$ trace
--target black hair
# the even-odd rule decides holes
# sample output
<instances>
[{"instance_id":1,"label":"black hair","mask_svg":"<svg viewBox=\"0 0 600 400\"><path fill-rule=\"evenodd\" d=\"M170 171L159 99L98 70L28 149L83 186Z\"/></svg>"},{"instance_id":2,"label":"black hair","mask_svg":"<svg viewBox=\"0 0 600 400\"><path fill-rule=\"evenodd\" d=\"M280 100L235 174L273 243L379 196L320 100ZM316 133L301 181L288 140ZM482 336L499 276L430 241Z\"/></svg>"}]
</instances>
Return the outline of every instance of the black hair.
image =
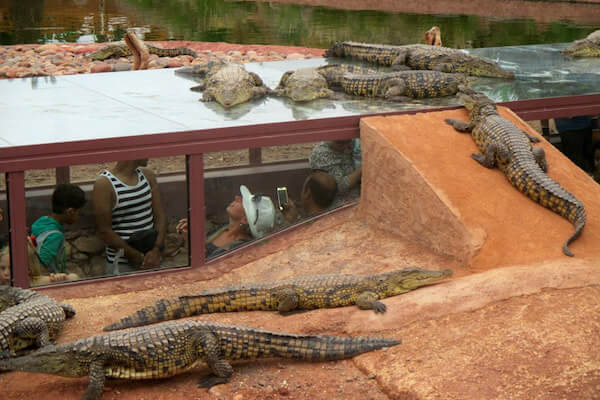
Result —
<instances>
[{"instance_id":1,"label":"black hair","mask_svg":"<svg viewBox=\"0 0 600 400\"><path fill-rule=\"evenodd\" d=\"M56 214L64 214L68 208L80 209L85 205L86 201L84 191L78 186L71 184L58 184L55 189L52 196L52 211Z\"/></svg>"},{"instance_id":2,"label":"black hair","mask_svg":"<svg viewBox=\"0 0 600 400\"><path fill-rule=\"evenodd\" d=\"M322 173L327 174L323 171L318 171L314 170L308 178L306 184L306 188L310 189L314 202L318 205L322 207L329 207L332 203L337 193L337 184L333 178L327 175L331 179L332 183L331 185L326 182L322 179L315 178L316 174Z\"/></svg>"}]
</instances>

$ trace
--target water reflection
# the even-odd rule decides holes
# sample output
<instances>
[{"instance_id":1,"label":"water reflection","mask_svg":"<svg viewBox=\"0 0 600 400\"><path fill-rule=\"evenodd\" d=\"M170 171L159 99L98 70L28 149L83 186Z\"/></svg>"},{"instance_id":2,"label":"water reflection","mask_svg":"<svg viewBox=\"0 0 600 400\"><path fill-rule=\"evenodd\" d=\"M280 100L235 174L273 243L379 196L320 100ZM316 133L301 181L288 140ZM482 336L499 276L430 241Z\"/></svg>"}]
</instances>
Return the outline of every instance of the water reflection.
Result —
<instances>
[{"instance_id":1,"label":"water reflection","mask_svg":"<svg viewBox=\"0 0 600 400\"><path fill-rule=\"evenodd\" d=\"M22 43L107 41L120 40L128 28L136 28L145 40L187 40L294 45L325 48L333 41L350 39L359 41L402 44L422 41L422 33L434 25L441 26L445 45L453 47L486 47L522 44L567 42L584 37L594 30L589 18L582 22L565 21L560 15L550 23L527 19L453 15L420 15L408 13L361 10L346 10L290 4L273 4L266 2L207 0L171 1L95 0L82 1L74 0L11 0L6 7L0 3L0 12L8 17L0 20L0 44L18 44ZM589 15L600 15L600 5L569 5L581 14L581 7L585 7Z\"/></svg>"}]
</instances>

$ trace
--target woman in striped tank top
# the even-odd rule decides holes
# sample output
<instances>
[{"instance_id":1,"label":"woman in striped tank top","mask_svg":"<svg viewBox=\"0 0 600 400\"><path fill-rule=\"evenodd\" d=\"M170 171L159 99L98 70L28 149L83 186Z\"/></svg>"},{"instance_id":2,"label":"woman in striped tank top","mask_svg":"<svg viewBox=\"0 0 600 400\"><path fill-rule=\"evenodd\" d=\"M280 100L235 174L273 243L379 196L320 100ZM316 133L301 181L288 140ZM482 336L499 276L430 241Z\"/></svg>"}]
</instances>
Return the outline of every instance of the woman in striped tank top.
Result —
<instances>
[{"instance_id":1,"label":"woman in striped tank top","mask_svg":"<svg viewBox=\"0 0 600 400\"><path fill-rule=\"evenodd\" d=\"M119 272L131 272L141 269L159 267L166 234L166 219L159 192L155 174L150 169L146 168L148 159L117 162L114 168L103 171L94 184L93 195L93 202L99 237L106 243L107 274L114 274L115 258L117 258ZM158 234L152 249L144 254L127 243L132 233L155 228Z\"/></svg>"}]
</instances>

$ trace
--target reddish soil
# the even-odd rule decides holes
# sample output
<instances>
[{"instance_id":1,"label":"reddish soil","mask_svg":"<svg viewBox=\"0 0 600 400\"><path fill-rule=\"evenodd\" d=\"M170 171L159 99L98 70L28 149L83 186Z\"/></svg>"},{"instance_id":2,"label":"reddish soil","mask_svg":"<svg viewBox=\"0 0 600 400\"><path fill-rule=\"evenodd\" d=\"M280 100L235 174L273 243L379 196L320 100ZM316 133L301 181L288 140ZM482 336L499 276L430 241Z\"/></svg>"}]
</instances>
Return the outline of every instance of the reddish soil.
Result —
<instances>
[{"instance_id":1,"label":"reddish soil","mask_svg":"<svg viewBox=\"0 0 600 400\"><path fill-rule=\"evenodd\" d=\"M403 344L384 351L375 351L350 360L311 364L280 359L235 363L232 382L208 390L196 388L196 378L207 371L202 368L170 379L138 382L107 381L103 399L365 399L597 399L600 390L600 272L597 245L600 188L560 154L551 152L546 143L551 175L584 201L590 220L581 238L571 246L577 257L569 259L560 253L560 246L572 228L567 221L518 194L497 172L483 169L467 156L474 150L468 136L457 135L436 116L395 117L388 120L370 119L371 134L365 136L363 191L360 207L347 209L263 241L260 245L236 253L201 268L166 272L162 274L45 289L44 293L74 305L78 315L67 322L57 342L62 343L102 333L102 327L160 298L241 283L274 281L295 276L329 273L375 273L415 264L430 269L452 268L456 275L449 281L383 300L389 310L384 316L352 307L312 311L284 316L269 312L211 314L197 318L294 333L401 337ZM36 397L53 400L82 398L88 378L75 379L25 373L0 373L3 399L25 399ZM430 232L443 231L438 237L449 237L450 228L435 217L443 214L451 217L455 228L482 234L470 243L468 234L453 239L458 251L445 253L422 237L402 234L429 226ZM407 202L407 215L418 215L423 218L400 218L391 204L409 190L428 194L421 203ZM375 135L388 144L386 149L373 153ZM435 210L423 210L434 195L438 196ZM464 110L449 111L452 117L464 119ZM470 253L456 257L475 243L479 245ZM423 152L433 146L442 146L441 152ZM452 147L440 139L456 141ZM375 162L383 154L387 163ZM508 118L522 122L503 110Z\"/></svg>"}]
</instances>

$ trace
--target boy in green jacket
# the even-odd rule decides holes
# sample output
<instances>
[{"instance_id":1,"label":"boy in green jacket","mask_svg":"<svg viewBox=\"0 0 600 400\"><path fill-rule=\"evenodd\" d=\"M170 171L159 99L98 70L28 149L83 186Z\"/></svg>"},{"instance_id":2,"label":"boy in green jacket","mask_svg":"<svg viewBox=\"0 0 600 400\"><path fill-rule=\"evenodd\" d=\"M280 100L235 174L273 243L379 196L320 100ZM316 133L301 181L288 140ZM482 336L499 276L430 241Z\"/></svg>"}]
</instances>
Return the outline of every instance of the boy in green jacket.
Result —
<instances>
[{"instance_id":1,"label":"boy in green jacket","mask_svg":"<svg viewBox=\"0 0 600 400\"><path fill-rule=\"evenodd\" d=\"M66 273L66 260L65 247L64 224L70 225L78 222L80 210L86 203L85 195L82 189L75 185L71 184L58 184L55 189L52 196L52 213L48 216L41 217L33 223L31 232L34 237L34 242L37 255L41 263L46 266L51 274L62 273Z\"/></svg>"}]
</instances>

